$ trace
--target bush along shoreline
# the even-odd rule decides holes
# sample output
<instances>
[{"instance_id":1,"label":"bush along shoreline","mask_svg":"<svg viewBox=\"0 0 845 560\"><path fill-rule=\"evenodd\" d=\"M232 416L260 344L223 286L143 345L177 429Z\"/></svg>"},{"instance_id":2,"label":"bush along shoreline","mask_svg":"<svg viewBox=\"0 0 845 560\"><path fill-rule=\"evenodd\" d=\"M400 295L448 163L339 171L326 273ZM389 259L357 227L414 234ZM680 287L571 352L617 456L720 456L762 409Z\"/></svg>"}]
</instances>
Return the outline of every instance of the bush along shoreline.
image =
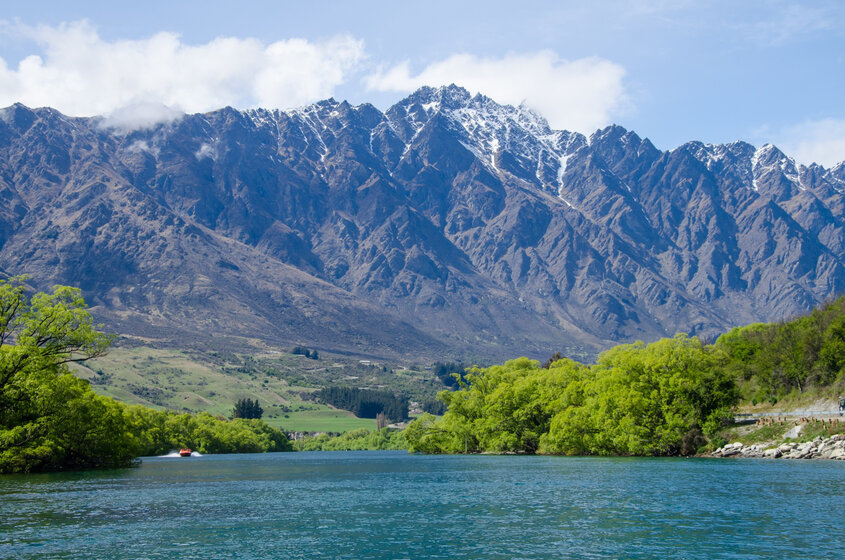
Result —
<instances>
[{"instance_id":1,"label":"bush along shoreline","mask_svg":"<svg viewBox=\"0 0 845 560\"><path fill-rule=\"evenodd\" d=\"M683 334L649 343L620 344L601 354L593 365L585 365L556 355L545 364L522 358L484 369L474 368L453 377L459 389L438 394L448 408L440 419L426 414L409 424L405 434L410 450L428 453L512 453L565 455L668 456L748 456L831 457L839 443L833 425L811 427L803 436L787 435L783 424L777 429L769 425L756 434L737 438L749 430L733 426L734 414L739 404L802 402L845 394L845 297L841 297L791 321L740 327L723 334L711 345Z\"/></svg>"},{"instance_id":2,"label":"bush along shoreline","mask_svg":"<svg viewBox=\"0 0 845 560\"><path fill-rule=\"evenodd\" d=\"M203 453L290 451L292 446L285 433L257 419L235 419L230 421L203 413L191 415L126 405L94 393L87 382L71 374L68 364L104 355L113 339L99 332L78 289L56 285L53 292L27 295L22 277L0 282L0 474L127 467L137 463L137 457L164 453L183 447L190 447Z\"/></svg>"},{"instance_id":3,"label":"bush along shoreline","mask_svg":"<svg viewBox=\"0 0 845 560\"><path fill-rule=\"evenodd\" d=\"M710 440L729 425L740 396L734 378L723 368L728 357L720 349L702 344L699 339L679 335L647 345L641 342L617 346L600 355L596 363L589 366L564 358L542 367L538 361L522 358L484 369L475 368L468 371L457 390L440 392L439 396L449 408L439 420L427 413L409 424L404 433L410 451L429 453L510 453L558 455L689 456L703 452Z\"/></svg>"}]
</instances>

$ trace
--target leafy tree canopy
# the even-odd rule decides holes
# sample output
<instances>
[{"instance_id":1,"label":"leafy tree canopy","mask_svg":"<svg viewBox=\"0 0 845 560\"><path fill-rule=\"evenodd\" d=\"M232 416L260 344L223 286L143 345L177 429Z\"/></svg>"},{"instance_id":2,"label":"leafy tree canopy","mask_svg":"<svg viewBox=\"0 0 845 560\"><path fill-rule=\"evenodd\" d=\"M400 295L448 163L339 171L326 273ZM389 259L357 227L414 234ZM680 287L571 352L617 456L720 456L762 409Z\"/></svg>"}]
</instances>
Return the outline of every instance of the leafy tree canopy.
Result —
<instances>
[{"instance_id":1,"label":"leafy tree canopy","mask_svg":"<svg viewBox=\"0 0 845 560\"><path fill-rule=\"evenodd\" d=\"M104 354L112 339L96 331L79 289L57 286L52 293L38 293L28 299L22 277L0 282L0 472L11 471L113 466L127 464L133 457L134 447L132 438L128 436L121 406L92 392L86 383L70 374L67 364L86 360Z\"/></svg>"},{"instance_id":2,"label":"leafy tree canopy","mask_svg":"<svg viewBox=\"0 0 845 560\"><path fill-rule=\"evenodd\" d=\"M718 430L738 399L738 392L731 376L724 371L725 354L718 349L702 345L698 339L680 335L647 345L642 343L618 346L601 355L596 365L586 366L565 358L552 361L545 370L537 361L522 358L487 368L469 370L461 390L441 392L439 396L449 408L440 420L425 414L409 426L405 436L411 450L430 452L502 452L559 454L672 455L695 452L697 444L704 443L701 434Z\"/></svg>"},{"instance_id":3,"label":"leafy tree canopy","mask_svg":"<svg viewBox=\"0 0 845 560\"><path fill-rule=\"evenodd\" d=\"M27 297L22 277L0 282L0 473L128 466L137 456L163 453L187 446L205 453L291 451L291 445L284 433L256 419L237 419L230 422L204 413L194 415L152 410L138 406L130 407L94 393L86 382L70 374L68 364L103 355L112 339L96 330L79 289L57 286L50 294L40 293Z\"/></svg>"},{"instance_id":4,"label":"leafy tree canopy","mask_svg":"<svg viewBox=\"0 0 845 560\"><path fill-rule=\"evenodd\" d=\"M769 324L754 324L734 329L720 337L714 344L728 355L730 370L742 385L746 398L753 401L775 401L793 391L802 392L813 386L827 386L842 379L845 374L845 298L841 298L817 308L807 315L792 320Z\"/></svg>"}]
</instances>

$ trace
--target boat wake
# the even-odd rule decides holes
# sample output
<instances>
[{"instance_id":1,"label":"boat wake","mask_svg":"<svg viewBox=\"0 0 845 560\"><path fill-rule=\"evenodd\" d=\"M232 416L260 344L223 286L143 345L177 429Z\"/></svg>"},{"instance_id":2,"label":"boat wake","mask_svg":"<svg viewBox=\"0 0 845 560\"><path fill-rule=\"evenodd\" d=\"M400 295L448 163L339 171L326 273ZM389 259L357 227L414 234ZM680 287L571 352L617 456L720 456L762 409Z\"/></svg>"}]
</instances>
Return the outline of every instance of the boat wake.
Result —
<instances>
[{"instance_id":1,"label":"boat wake","mask_svg":"<svg viewBox=\"0 0 845 560\"><path fill-rule=\"evenodd\" d=\"M159 456L157 457L165 458L178 457L182 457L179 451L178 450L176 451L172 451L164 455ZM192 457L201 457L203 456L199 453L195 451L194 451L189 455Z\"/></svg>"}]
</instances>

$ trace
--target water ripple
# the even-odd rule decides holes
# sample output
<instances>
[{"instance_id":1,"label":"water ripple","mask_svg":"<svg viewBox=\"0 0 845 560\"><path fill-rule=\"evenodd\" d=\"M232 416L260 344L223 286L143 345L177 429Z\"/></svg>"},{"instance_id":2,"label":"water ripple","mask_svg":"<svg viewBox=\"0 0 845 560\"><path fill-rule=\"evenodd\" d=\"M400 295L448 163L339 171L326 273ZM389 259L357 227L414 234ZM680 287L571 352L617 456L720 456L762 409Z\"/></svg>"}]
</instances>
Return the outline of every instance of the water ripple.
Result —
<instances>
[{"instance_id":1,"label":"water ripple","mask_svg":"<svg viewBox=\"0 0 845 560\"><path fill-rule=\"evenodd\" d=\"M344 559L448 558L452 559L639 558L841 558L840 523L845 515L844 462L753 461L469 456L454 457L409 455L402 452L341 452L254 455L206 456L199 461L147 458L140 468L114 471L0 477L0 558L148 559L179 558Z\"/></svg>"}]
</instances>

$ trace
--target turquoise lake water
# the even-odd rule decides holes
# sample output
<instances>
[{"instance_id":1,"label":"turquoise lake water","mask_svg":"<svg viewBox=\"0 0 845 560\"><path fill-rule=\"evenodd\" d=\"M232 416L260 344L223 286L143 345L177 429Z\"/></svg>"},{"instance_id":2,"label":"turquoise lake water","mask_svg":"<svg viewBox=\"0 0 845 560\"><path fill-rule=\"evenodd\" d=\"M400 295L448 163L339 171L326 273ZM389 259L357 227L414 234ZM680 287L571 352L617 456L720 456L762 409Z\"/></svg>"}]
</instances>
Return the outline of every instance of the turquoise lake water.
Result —
<instances>
[{"instance_id":1,"label":"turquoise lake water","mask_svg":"<svg viewBox=\"0 0 845 560\"><path fill-rule=\"evenodd\" d=\"M311 558L340 559L743 558L845 558L845 462L821 461L579 458L508 456L423 456L397 452L314 452L145 459L139 468L94 472L0 477L0 559L72 558L77 559L288 559Z\"/></svg>"}]
</instances>

